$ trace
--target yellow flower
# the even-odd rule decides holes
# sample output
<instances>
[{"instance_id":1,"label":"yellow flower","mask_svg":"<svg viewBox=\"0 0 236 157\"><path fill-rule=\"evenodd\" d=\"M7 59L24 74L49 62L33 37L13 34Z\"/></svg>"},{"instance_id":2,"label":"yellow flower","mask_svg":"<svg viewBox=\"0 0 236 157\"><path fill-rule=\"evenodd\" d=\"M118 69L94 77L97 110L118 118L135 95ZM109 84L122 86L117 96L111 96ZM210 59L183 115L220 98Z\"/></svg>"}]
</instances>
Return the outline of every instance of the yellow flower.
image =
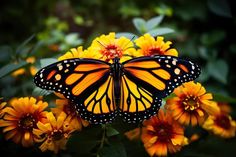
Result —
<instances>
[{"instance_id":1,"label":"yellow flower","mask_svg":"<svg viewBox=\"0 0 236 157\"><path fill-rule=\"evenodd\" d=\"M136 49L132 47L134 47L133 42L129 39L125 37L121 37L117 39L115 36L115 33L109 33L109 35L102 35L94 40L93 41L91 45L88 49L88 54L94 54L95 56L94 58L103 60L108 62L112 62L112 58L113 59L116 57L120 58L120 62L123 62L135 56L136 57L141 56L141 54L137 53Z\"/></svg>"},{"instance_id":2,"label":"yellow flower","mask_svg":"<svg viewBox=\"0 0 236 157\"><path fill-rule=\"evenodd\" d=\"M86 127L89 125L89 122L84 120L80 118L76 110L75 105L74 103L73 105L73 102L65 98L62 94L56 93L55 94L61 99L56 99L56 108L53 108L51 109L53 113L58 117L61 112L65 112L67 115L71 117L71 123L73 124L70 124L76 128L74 129L81 130L83 126Z\"/></svg>"},{"instance_id":3,"label":"yellow flower","mask_svg":"<svg viewBox=\"0 0 236 157\"><path fill-rule=\"evenodd\" d=\"M138 52L145 56L158 55L165 55L178 56L178 53L176 49L172 48L170 48L170 45L173 43L169 41L165 42L163 37L157 37L156 39L149 34L146 34L142 36L135 40L136 45L139 47Z\"/></svg>"},{"instance_id":4,"label":"yellow flower","mask_svg":"<svg viewBox=\"0 0 236 157\"><path fill-rule=\"evenodd\" d=\"M4 115L4 113L3 109L6 107L7 103L3 101L3 98L0 98L0 117L1 119Z\"/></svg>"},{"instance_id":5,"label":"yellow flower","mask_svg":"<svg viewBox=\"0 0 236 157\"><path fill-rule=\"evenodd\" d=\"M168 99L167 102L166 109L168 109L171 113L175 120L176 120L182 124L188 125L190 124L193 126L198 125L196 124L202 125L204 121L205 121L209 114L214 114L219 112L220 110L216 103L212 100L212 94L210 93L206 93L206 91L204 87L199 83L195 83L192 81L190 82L185 83L181 86L177 87L174 91L175 97Z\"/></svg>"},{"instance_id":6,"label":"yellow flower","mask_svg":"<svg viewBox=\"0 0 236 157\"><path fill-rule=\"evenodd\" d=\"M41 139L37 137L33 134L33 129L37 127L36 124L38 122L45 122L46 118L46 111L43 110L49 105L45 102L39 101L32 97L23 97L21 98L12 100L9 104L10 104L10 106L5 108L4 110L5 114L3 118L3 119L0 120L0 127L4 127L3 129L3 133L6 133L5 137L7 140L11 139L16 143L21 143L24 147L28 147L33 145L35 141L36 142L40 141Z\"/></svg>"},{"instance_id":7,"label":"yellow flower","mask_svg":"<svg viewBox=\"0 0 236 157\"><path fill-rule=\"evenodd\" d=\"M135 129L125 132L124 136L125 135L129 140L136 140L140 138L141 132L141 128L135 128Z\"/></svg>"},{"instance_id":8,"label":"yellow flower","mask_svg":"<svg viewBox=\"0 0 236 157\"><path fill-rule=\"evenodd\" d=\"M231 116L226 114L227 113L222 112L217 114L209 116L208 118L203 125L203 129L204 128L207 130L211 131L215 134L220 136L224 138L228 138L235 137L236 127L236 122L233 120L232 120Z\"/></svg>"},{"instance_id":9,"label":"yellow flower","mask_svg":"<svg viewBox=\"0 0 236 157\"><path fill-rule=\"evenodd\" d=\"M186 139L184 136L184 130L182 126L172 118L170 114L168 112L164 113L165 112L161 109L158 113L158 115L152 117L152 118L143 122L144 126L142 130L142 133L141 138L144 144L144 146L146 150L150 156L166 156L168 152L170 153L174 153L180 150L182 146L186 144Z\"/></svg>"},{"instance_id":10,"label":"yellow flower","mask_svg":"<svg viewBox=\"0 0 236 157\"><path fill-rule=\"evenodd\" d=\"M63 112L61 112L57 118L54 116L52 112L48 112L50 113L47 113L47 118L48 122L44 123L39 122L37 123L38 129L35 129L33 130L34 134L38 136L39 137L44 136L45 138L44 142L43 142L39 148L44 152L44 151L49 150L53 151L55 153L59 153L57 152L61 149L65 149L66 148L66 144L71 134L74 130L74 128L71 124L71 119Z\"/></svg>"},{"instance_id":11,"label":"yellow flower","mask_svg":"<svg viewBox=\"0 0 236 157\"><path fill-rule=\"evenodd\" d=\"M93 58L95 57L94 54L88 54L87 50L83 50L83 47L81 46L77 48L75 48L69 49L71 50L67 52L63 55L58 58L59 61L67 59L80 58Z\"/></svg>"}]
</instances>

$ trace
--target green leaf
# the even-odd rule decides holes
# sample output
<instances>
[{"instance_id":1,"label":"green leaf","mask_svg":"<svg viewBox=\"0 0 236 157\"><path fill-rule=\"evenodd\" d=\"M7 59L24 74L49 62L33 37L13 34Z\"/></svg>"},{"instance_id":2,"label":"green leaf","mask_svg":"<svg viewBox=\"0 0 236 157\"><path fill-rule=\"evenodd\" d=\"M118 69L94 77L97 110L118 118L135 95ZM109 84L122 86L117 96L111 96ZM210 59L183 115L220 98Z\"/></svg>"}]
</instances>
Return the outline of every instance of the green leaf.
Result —
<instances>
[{"instance_id":1,"label":"green leaf","mask_svg":"<svg viewBox=\"0 0 236 157\"><path fill-rule=\"evenodd\" d=\"M156 36L163 35L171 33L175 32L174 31L174 30L170 28L158 28L154 29L150 31L147 32L150 34L150 35L155 37Z\"/></svg>"},{"instance_id":2,"label":"green leaf","mask_svg":"<svg viewBox=\"0 0 236 157\"><path fill-rule=\"evenodd\" d=\"M0 46L0 62L6 62L10 60L10 55L11 55L13 50L12 49L11 47L7 46Z\"/></svg>"},{"instance_id":3,"label":"green leaf","mask_svg":"<svg viewBox=\"0 0 236 157\"><path fill-rule=\"evenodd\" d=\"M18 69L23 67L27 65L28 63L24 61L22 61L17 64L11 63L4 66L0 69L0 78L1 78Z\"/></svg>"},{"instance_id":4,"label":"green leaf","mask_svg":"<svg viewBox=\"0 0 236 157\"><path fill-rule=\"evenodd\" d=\"M201 68L201 73L199 77L197 79L198 81L203 82L207 81L209 79L209 75L208 68L204 67Z\"/></svg>"},{"instance_id":5,"label":"green leaf","mask_svg":"<svg viewBox=\"0 0 236 157\"><path fill-rule=\"evenodd\" d=\"M213 97L214 101L221 102L232 103L236 103L236 98L231 97L226 95L218 94L219 93L215 94L217 93L213 94Z\"/></svg>"},{"instance_id":6,"label":"green leaf","mask_svg":"<svg viewBox=\"0 0 236 157\"><path fill-rule=\"evenodd\" d=\"M35 89L34 87L34 91L33 89L32 95L37 97L38 96L45 96L50 94L54 92L50 91L47 90L43 89L42 89L38 87L36 87Z\"/></svg>"},{"instance_id":7,"label":"green leaf","mask_svg":"<svg viewBox=\"0 0 236 157\"><path fill-rule=\"evenodd\" d=\"M136 29L142 34L144 34L146 31L147 33L146 22L144 19L140 18L134 18L133 21L133 23Z\"/></svg>"},{"instance_id":8,"label":"green leaf","mask_svg":"<svg viewBox=\"0 0 236 157\"><path fill-rule=\"evenodd\" d=\"M132 33L128 32L119 32L121 33L116 33L116 38L118 38L122 37L122 36L127 38L131 40L132 38L133 40L138 38L138 36Z\"/></svg>"},{"instance_id":9,"label":"green leaf","mask_svg":"<svg viewBox=\"0 0 236 157\"><path fill-rule=\"evenodd\" d=\"M81 38L80 40L78 34L79 33L71 33L65 36L65 42L70 45L75 46L77 46L81 44L82 42Z\"/></svg>"},{"instance_id":10,"label":"green leaf","mask_svg":"<svg viewBox=\"0 0 236 157\"><path fill-rule=\"evenodd\" d=\"M99 151L99 156L102 157L125 157L127 156L126 151L124 146L120 141L116 140L110 140L109 144L108 146L104 146L100 152Z\"/></svg>"},{"instance_id":11,"label":"green leaf","mask_svg":"<svg viewBox=\"0 0 236 157\"><path fill-rule=\"evenodd\" d=\"M208 0L207 3L210 10L214 13L220 16L227 17L232 17L230 6L229 7L228 1L224 0Z\"/></svg>"},{"instance_id":12,"label":"green leaf","mask_svg":"<svg viewBox=\"0 0 236 157\"><path fill-rule=\"evenodd\" d=\"M224 60L220 59L218 60L208 62L207 67L209 69L206 69L210 72L208 73L217 80L225 84L227 83L228 67L227 63Z\"/></svg>"},{"instance_id":13,"label":"green leaf","mask_svg":"<svg viewBox=\"0 0 236 157\"><path fill-rule=\"evenodd\" d=\"M67 149L73 153L75 153L77 157L78 156L90 156L92 155L92 151L101 141L101 135L102 129L100 125L91 125L89 126L83 129L83 130L73 135L72 136L69 140L67 144Z\"/></svg>"},{"instance_id":14,"label":"green leaf","mask_svg":"<svg viewBox=\"0 0 236 157\"><path fill-rule=\"evenodd\" d=\"M54 58L43 58L45 59L41 59L40 62L41 67L44 67L56 62L58 62L58 60Z\"/></svg>"},{"instance_id":15,"label":"green leaf","mask_svg":"<svg viewBox=\"0 0 236 157\"><path fill-rule=\"evenodd\" d=\"M16 54L17 54L21 53L24 48L35 36L35 34L32 35L28 38L19 46L18 47L16 50Z\"/></svg>"},{"instance_id":16,"label":"green leaf","mask_svg":"<svg viewBox=\"0 0 236 157\"><path fill-rule=\"evenodd\" d=\"M106 135L109 137L114 136L119 134L119 132L115 129L112 127L110 126L106 128Z\"/></svg>"},{"instance_id":17,"label":"green leaf","mask_svg":"<svg viewBox=\"0 0 236 157\"><path fill-rule=\"evenodd\" d=\"M162 21L164 17L164 15L159 15L161 16L154 17L147 21L146 23L146 27L148 31L152 30L153 29L159 25Z\"/></svg>"}]
</instances>

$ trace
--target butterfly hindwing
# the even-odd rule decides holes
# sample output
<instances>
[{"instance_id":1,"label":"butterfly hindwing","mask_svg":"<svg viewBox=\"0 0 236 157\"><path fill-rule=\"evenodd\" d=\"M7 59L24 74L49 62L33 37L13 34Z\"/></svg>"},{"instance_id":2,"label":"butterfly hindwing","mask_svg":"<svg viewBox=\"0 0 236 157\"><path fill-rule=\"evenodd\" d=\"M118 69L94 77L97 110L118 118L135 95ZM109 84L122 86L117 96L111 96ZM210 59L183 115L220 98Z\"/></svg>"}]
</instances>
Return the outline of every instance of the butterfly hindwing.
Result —
<instances>
[{"instance_id":1,"label":"butterfly hindwing","mask_svg":"<svg viewBox=\"0 0 236 157\"><path fill-rule=\"evenodd\" d=\"M94 123L104 123L111 122L115 118L116 114L116 110L114 100L114 91L113 87L114 82L110 74L110 64L102 61L91 59L68 59L50 65L40 70L36 75L34 80L35 84L41 88L49 90L53 90L62 94L74 104L80 116L84 119Z\"/></svg>"},{"instance_id":2,"label":"butterfly hindwing","mask_svg":"<svg viewBox=\"0 0 236 157\"><path fill-rule=\"evenodd\" d=\"M121 85L121 102L120 107L121 113L125 120L129 122L134 122L141 121L150 117L157 112L161 105L161 99L167 96L178 86L185 82L190 81L196 78L200 73L200 68L195 64L190 61L184 60L176 57L166 56L152 56L150 57L141 57L132 59L127 61L123 63Z\"/></svg>"},{"instance_id":3,"label":"butterfly hindwing","mask_svg":"<svg viewBox=\"0 0 236 157\"><path fill-rule=\"evenodd\" d=\"M129 123L134 123L141 122L145 119L147 119L156 114L161 105L161 100L156 94L145 89L144 87L137 84L130 79L125 75L124 74L121 78L121 92L120 107L119 105L120 111L120 115L125 119L123 120Z\"/></svg>"}]
</instances>

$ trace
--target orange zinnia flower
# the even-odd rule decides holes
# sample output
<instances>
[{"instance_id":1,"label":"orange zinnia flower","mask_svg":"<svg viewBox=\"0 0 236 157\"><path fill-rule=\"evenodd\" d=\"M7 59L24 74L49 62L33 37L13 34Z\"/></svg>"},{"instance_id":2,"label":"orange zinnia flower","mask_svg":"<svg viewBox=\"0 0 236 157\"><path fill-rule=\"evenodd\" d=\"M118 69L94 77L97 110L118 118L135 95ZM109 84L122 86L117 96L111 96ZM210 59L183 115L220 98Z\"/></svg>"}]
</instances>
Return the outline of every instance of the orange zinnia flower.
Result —
<instances>
[{"instance_id":1,"label":"orange zinnia flower","mask_svg":"<svg viewBox=\"0 0 236 157\"><path fill-rule=\"evenodd\" d=\"M184 144L185 140L183 127L173 119L169 113L164 114L166 113L161 109L157 115L148 120L144 121L144 126L142 130L142 133L141 138L144 144L144 146L146 150L150 156L166 156L168 152L173 153L179 151Z\"/></svg>"},{"instance_id":2,"label":"orange zinnia flower","mask_svg":"<svg viewBox=\"0 0 236 157\"><path fill-rule=\"evenodd\" d=\"M168 109L171 113L175 120L179 121L181 124L185 124L186 125L190 124L194 126L198 124L202 125L204 121L205 121L209 114L211 114L218 113L220 110L216 103L212 101L212 94L210 93L206 93L206 91L204 87L199 83L195 83L192 81L190 82L185 83L181 86L177 87L174 91L175 97L168 99L167 102L166 109Z\"/></svg>"},{"instance_id":3,"label":"orange zinnia flower","mask_svg":"<svg viewBox=\"0 0 236 157\"><path fill-rule=\"evenodd\" d=\"M49 105L46 102L40 101L37 102L35 98L31 97L25 97L23 98L15 99L10 102L10 106L5 108L4 110L5 114L3 118L3 119L0 120L0 126L3 127L3 132L6 133L5 137L8 141L8 139L12 139L15 143L19 143L21 142L24 147L28 147L33 145L33 143L40 140L40 138L36 137L33 133L33 129L37 127L37 125L36 127L37 122L45 122L46 118L46 111L43 110Z\"/></svg>"},{"instance_id":4,"label":"orange zinnia flower","mask_svg":"<svg viewBox=\"0 0 236 157\"><path fill-rule=\"evenodd\" d=\"M65 149L66 144L73 131L75 131L74 127L71 124L71 118L67 116L64 112L61 112L58 117L55 117L52 112L48 112L50 113L47 113L47 118L48 122L44 123L46 124L39 122L37 123L38 129L35 129L33 130L34 134L38 136L39 137L44 136L45 138L44 142L43 143L39 148L44 152L44 151L49 150L53 151L55 153L59 153L57 152L61 149Z\"/></svg>"},{"instance_id":5,"label":"orange zinnia flower","mask_svg":"<svg viewBox=\"0 0 236 157\"><path fill-rule=\"evenodd\" d=\"M232 120L231 116L226 114L225 112L222 112L217 114L209 116L208 118L203 125L203 128L207 130L211 131L215 134L220 136L224 138L228 138L235 137L236 127L236 122L233 120Z\"/></svg>"},{"instance_id":6,"label":"orange zinnia flower","mask_svg":"<svg viewBox=\"0 0 236 157\"><path fill-rule=\"evenodd\" d=\"M165 42L163 37L157 37L156 39L149 34L146 34L142 36L135 40L136 45L140 48L138 51L140 53L145 56L158 55L163 55L178 56L178 53L176 49L172 48L170 48L170 45L173 43L169 41Z\"/></svg>"},{"instance_id":7,"label":"orange zinnia flower","mask_svg":"<svg viewBox=\"0 0 236 157\"><path fill-rule=\"evenodd\" d=\"M58 116L61 112L65 112L68 116L71 116L71 122L74 127L76 128L74 129L81 130L83 126L86 127L89 125L89 122L86 121L80 118L77 111L75 107L75 103L74 105L73 102L65 98L62 94L56 93L55 94L61 99L56 99L56 106L57 104L56 108L51 108L52 112Z\"/></svg>"}]
</instances>

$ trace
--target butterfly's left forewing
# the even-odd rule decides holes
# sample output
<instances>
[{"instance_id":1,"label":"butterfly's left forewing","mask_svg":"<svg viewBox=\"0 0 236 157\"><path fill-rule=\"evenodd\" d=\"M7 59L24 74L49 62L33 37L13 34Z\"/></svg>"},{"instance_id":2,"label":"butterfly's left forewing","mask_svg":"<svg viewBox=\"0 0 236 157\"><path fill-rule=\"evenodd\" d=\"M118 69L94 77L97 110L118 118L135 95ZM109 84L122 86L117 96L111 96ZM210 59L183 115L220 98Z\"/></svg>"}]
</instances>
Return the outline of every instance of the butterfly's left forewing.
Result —
<instances>
[{"instance_id":1,"label":"butterfly's left forewing","mask_svg":"<svg viewBox=\"0 0 236 157\"><path fill-rule=\"evenodd\" d=\"M195 64L190 61L181 59L176 57L166 56L152 56L150 57L141 57L132 59L123 63L122 73L121 80L121 103L119 107L122 115L126 121L130 122L134 122L141 121L147 119L153 115L157 112L161 105L161 99L167 96L178 86L185 82L193 80L200 74L200 68Z\"/></svg>"},{"instance_id":2,"label":"butterfly's left forewing","mask_svg":"<svg viewBox=\"0 0 236 157\"><path fill-rule=\"evenodd\" d=\"M34 81L37 86L44 89L53 90L62 94L68 99L71 100L71 105L75 105L75 107L81 117L82 118L89 121L93 123L106 123L110 122L115 118L116 114L116 109L114 99L114 81L110 73L110 64L102 61L90 59L68 59L50 65L40 70L36 75Z\"/></svg>"}]
</instances>

